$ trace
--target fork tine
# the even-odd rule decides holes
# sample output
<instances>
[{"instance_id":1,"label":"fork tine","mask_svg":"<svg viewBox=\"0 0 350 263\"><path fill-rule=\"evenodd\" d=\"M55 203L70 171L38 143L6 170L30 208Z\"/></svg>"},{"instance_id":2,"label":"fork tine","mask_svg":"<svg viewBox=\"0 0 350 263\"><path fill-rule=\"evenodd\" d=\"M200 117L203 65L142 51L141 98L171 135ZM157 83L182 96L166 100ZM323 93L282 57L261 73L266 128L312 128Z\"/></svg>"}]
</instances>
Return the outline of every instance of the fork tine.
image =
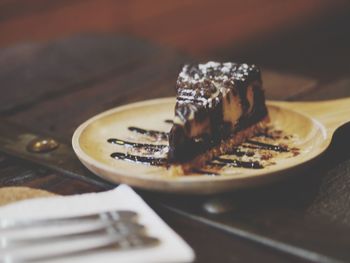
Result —
<instances>
[{"instance_id":1,"label":"fork tine","mask_svg":"<svg viewBox=\"0 0 350 263\"><path fill-rule=\"evenodd\" d=\"M0 231L2 231L17 228L29 227L37 225L58 224L68 224L74 221L78 221L80 222L84 220L96 220L100 219L105 220L112 220L131 221L137 219L137 213L129 210L117 210L115 211L109 211L81 216L77 216L57 218L43 219L26 220L0 219Z\"/></svg>"}]
</instances>

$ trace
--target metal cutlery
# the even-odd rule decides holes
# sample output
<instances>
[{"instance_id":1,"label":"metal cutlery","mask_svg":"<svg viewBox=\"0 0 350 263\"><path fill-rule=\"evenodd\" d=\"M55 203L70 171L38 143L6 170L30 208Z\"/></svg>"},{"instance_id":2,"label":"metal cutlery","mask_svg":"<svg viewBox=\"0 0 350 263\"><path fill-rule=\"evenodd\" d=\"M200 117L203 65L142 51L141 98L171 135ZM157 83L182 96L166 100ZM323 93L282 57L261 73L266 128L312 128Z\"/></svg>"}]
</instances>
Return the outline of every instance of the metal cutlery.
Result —
<instances>
[{"instance_id":1,"label":"metal cutlery","mask_svg":"<svg viewBox=\"0 0 350 263\"><path fill-rule=\"evenodd\" d=\"M115 235L117 234L121 236L136 235L143 234L145 228L143 225L131 222L115 221L109 223L98 226L100 227L90 229L76 233L69 233L71 232L61 234L59 233L55 233L52 235L30 237L14 238L3 236L0 237L0 252L5 249L9 249L18 248L25 246L31 246L45 244L50 242L51 243L70 241L74 239L93 238L105 235Z\"/></svg>"},{"instance_id":2,"label":"metal cutlery","mask_svg":"<svg viewBox=\"0 0 350 263\"><path fill-rule=\"evenodd\" d=\"M30 227L37 226L41 226L51 224L71 224L75 222L80 223L83 221L96 220L102 220L107 221L109 220L132 221L136 219L137 215L135 212L127 210L119 210L117 211L110 211L92 214L80 216L65 217L59 218L37 219L5 219L7 218L0 219L0 232L6 230L10 230L16 228Z\"/></svg>"},{"instance_id":3,"label":"metal cutlery","mask_svg":"<svg viewBox=\"0 0 350 263\"><path fill-rule=\"evenodd\" d=\"M127 210L115 210L81 216L32 220L24 220L0 219L0 262L32 262L45 261L55 259L60 259L69 256L80 256L101 251L113 251L140 248L156 245L159 241L158 239L147 235L145 227L137 221L137 213ZM32 231L32 235L27 235ZM84 227L78 228L83 224Z\"/></svg>"},{"instance_id":4,"label":"metal cutlery","mask_svg":"<svg viewBox=\"0 0 350 263\"><path fill-rule=\"evenodd\" d=\"M126 237L118 235L116 235L103 242L94 245L63 251L59 251L53 250L48 253L38 254L20 255L16 253L6 253L0 256L0 262L9 263L32 262L36 262L52 260L56 260L63 259L67 257L78 256L85 256L89 254L106 251L120 251L141 248L151 247L156 245L160 242L158 239L153 237L142 235L134 235Z\"/></svg>"}]
</instances>

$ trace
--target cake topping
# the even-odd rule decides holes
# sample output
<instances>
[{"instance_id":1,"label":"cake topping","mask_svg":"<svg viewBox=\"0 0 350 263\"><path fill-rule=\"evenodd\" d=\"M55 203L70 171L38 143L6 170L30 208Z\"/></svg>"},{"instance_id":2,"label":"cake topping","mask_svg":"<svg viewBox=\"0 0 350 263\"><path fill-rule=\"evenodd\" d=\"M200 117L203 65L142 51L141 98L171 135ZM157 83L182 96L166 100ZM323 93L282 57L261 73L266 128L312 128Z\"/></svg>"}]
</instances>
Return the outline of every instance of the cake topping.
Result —
<instances>
[{"instance_id":1,"label":"cake topping","mask_svg":"<svg viewBox=\"0 0 350 263\"><path fill-rule=\"evenodd\" d=\"M191 65L185 65L182 70L179 76L177 83L178 85L187 84L193 84L207 80L212 80L218 82L223 82L227 80L242 82L245 82L250 76L255 75L260 73L259 69L254 64L250 65L246 64L240 64L228 62L224 63L212 62L212 61L205 64Z\"/></svg>"},{"instance_id":2,"label":"cake topping","mask_svg":"<svg viewBox=\"0 0 350 263\"><path fill-rule=\"evenodd\" d=\"M221 116L216 116L222 118L233 126L243 113L250 113L253 108L253 95L251 91L247 92L248 87L244 84L254 79L260 81L259 69L254 65L240 64L228 62L224 63L213 62L209 62L205 64L191 65L185 65L179 75L177 82L177 104L174 122L179 125L185 126L187 122L195 119L199 122L203 121L202 115L212 108L221 107ZM240 109L233 104L241 105ZM234 112L229 110L234 108Z\"/></svg>"}]
</instances>

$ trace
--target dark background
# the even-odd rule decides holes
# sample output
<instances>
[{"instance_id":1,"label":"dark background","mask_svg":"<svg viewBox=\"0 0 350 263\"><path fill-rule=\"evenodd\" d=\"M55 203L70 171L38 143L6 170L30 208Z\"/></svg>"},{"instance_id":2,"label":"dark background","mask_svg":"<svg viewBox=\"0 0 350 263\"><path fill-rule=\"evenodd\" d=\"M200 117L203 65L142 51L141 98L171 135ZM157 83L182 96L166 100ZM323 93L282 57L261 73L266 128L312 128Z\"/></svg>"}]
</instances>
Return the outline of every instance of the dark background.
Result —
<instances>
[{"instance_id":1,"label":"dark background","mask_svg":"<svg viewBox=\"0 0 350 263\"><path fill-rule=\"evenodd\" d=\"M230 1L226 0L211 1L203 0L183 1L157 0L151 1L135 0L125 1L103 0L50 0L1 0L0 5L0 47L7 47L22 43L48 41L85 33L119 34L143 38L155 43L182 51L203 61L218 58L225 60L235 60L252 62L275 69L298 73L312 77L322 77L327 79L347 71L350 38L349 33L349 15L350 5L348 1L314 0L264 0Z\"/></svg>"}]
</instances>

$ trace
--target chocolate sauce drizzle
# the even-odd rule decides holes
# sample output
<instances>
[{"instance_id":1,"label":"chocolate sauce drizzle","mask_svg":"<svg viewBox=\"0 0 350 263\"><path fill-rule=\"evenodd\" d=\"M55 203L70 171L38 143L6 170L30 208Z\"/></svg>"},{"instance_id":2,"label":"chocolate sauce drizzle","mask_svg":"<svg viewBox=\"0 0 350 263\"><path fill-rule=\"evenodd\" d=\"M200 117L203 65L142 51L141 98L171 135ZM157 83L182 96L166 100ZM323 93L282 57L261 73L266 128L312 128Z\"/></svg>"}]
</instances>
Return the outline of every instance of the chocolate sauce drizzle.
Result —
<instances>
[{"instance_id":1,"label":"chocolate sauce drizzle","mask_svg":"<svg viewBox=\"0 0 350 263\"><path fill-rule=\"evenodd\" d=\"M243 168L257 169L261 169L265 167L259 162L257 161L243 161L235 159L228 159L219 157L214 160L219 162L212 162L208 165L216 166L214 165L223 166L229 166Z\"/></svg>"},{"instance_id":2,"label":"chocolate sauce drizzle","mask_svg":"<svg viewBox=\"0 0 350 263\"><path fill-rule=\"evenodd\" d=\"M234 155L239 157L246 156L251 157L255 155L255 152L253 151L245 151L239 148L234 148L227 154Z\"/></svg>"},{"instance_id":3,"label":"chocolate sauce drizzle","mask_svg":"<svg viewBox=\"0 0 350 263\"><path fill-rule=\"evenodd\" d=\"M289 150L288 148L280 145L274 145L265 143L252 140L247 140L246 142L250 144L251 144L255 145L251 147L249 146L247 147L255 149L257 148L260 149L270 150L280 152L288 152Z\"/></svg>"},{"instance_id":4,"label":"chocolate sauce drizzle","mask_svg":"<svg viewBox=\"0 0 350 263\"><path fill-rule=\"evenodd\" d=\"M169 133L167 132L152 130L148 130L132 126L127 128L129 129L128 130L141 134L154 138L158 138L163 140L167 140L168 138Z\"/></svg>"},{"instance_id":5,"label":"chocolate sauce drizzle","mask_svg":"<svg viewBox=\"0 0 350 263\"><path fill-rule=\"evenodd\" d=\"M217 157L213 161L208 163L206 167L235 167L253 169L261 169L265 167L258 161L244 161L230 158ZM168 164L166 158L160 158L149 156L142 156L130 154L130 153L115 152L111 154L111 158L139 163L147 164L157 166L164 166ZM132 142L115 138L111 138L106 141L112 144L144 150L146 154L152 154L160 151L168 147L168 145L160 144L155 144ZM265 143L253 140L247 140L242 146L245 148L266 150L280 152L288 152L291 150L287 147L282 145L277 145ZM169 133L163 131L151 130L130 126L128 130L153 138L157 138L163 140L167 140ZM240 146L232 150L228 155L240 157L246 156L251 157L255 155L255 152L251 150L243 150ZM214 172L208 172L204 170L196 170L195 172L212 175L219 175ZM262 137L273 138L270 134L258 134L257 137ZM165 120L166 123L172 124L173 120Z\"/></svg>"},{"instance_id":6,"label":"chocolate sauce drizzle","mask_svg":"<svg viewBox=\"0 0 350 263\"><path fill-rule=\"evenodd\" d=\"M153 165L158 166L165 165L167 161L165 158L159 158L142 156L138 156L130 154L127 154L119 152L115 152L111 154L111 156L112 158L120 160L125 160L140 163Z\"/></svg>"},{"instance_id":7,"label":"chocolate sauce drizzle","mask_svg":"<svg viewBox=\"0 0 350 263\"><path fill-rule=\"evenodd\" d=\"M144 148L160 150L165 148L168 147L167 145L155 144L142 143L132 142L127 141L115 138L111 138L107 140L108 143L115 144L123 146L128 146L138 148Z\"/></svg>"}]
</instances>

